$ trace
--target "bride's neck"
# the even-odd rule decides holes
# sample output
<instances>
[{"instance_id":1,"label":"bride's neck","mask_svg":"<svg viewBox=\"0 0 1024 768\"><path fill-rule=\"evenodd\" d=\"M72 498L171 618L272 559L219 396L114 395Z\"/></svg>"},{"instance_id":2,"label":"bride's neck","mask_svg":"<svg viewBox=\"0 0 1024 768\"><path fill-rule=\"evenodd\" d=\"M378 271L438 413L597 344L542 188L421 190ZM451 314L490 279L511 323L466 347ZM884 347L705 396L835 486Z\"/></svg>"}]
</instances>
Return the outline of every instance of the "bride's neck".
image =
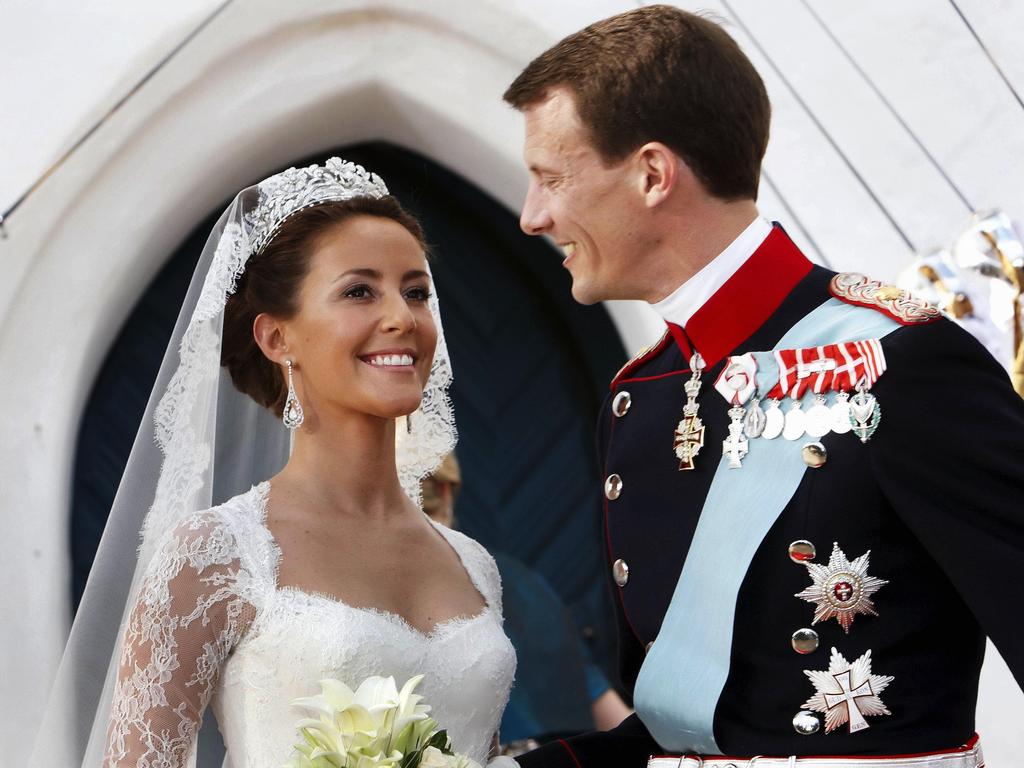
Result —
<instances>
[{"instance_id":1,"label":"bride's neck","mask_svg":"<svg viewBox=\"0 0 1024 768\"><path fill-rule=\"evenodd\" d=\"M315 503L327 505L334 510L376 516L408 513L411 504L402 490L397 471L395 455L395 420L363 414L348 414L331 419L329 423L314 416L295 433L292 453L287 464L278 477L292 486L300 488L303 495Z\"/></svg>"}]
</instances>

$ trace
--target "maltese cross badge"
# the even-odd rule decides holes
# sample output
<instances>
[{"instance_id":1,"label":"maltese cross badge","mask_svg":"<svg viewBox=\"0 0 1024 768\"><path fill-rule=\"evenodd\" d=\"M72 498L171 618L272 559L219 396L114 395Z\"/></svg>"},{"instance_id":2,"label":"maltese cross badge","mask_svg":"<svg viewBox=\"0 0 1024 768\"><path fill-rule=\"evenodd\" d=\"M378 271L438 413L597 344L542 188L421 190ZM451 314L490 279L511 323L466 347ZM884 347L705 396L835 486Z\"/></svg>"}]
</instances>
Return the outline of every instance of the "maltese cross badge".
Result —
<instances>
[{"instance_id":1,"label":"maltese cross badge","mask_svg":"<svg viewBox=\"0 0 1024 768\"><path fill-rule=\"evenodd\" d=\"M811 562L804 562L813 583L795 596L816 605L812 625L835 617L847 634L857 614L877 615L871 596L888 581L867 575L870 550L851 562L835 542L827 567Z\"/></svg>"},{"instance_id":2,"label":"maltese cross badge","mask_svg":"<svg viewBox=\"0 0 1024 768\"><path fill-rule=\"evenodd\" d=\"M804 670L817 692L803 705L803 709L825 713L826 734L848 722L848 732L853 733L869 728L866 717L892 714L878 696L895 679L890 676L875 675L871 673L871 650L865 653L851 664L833 646L828 671Z\"/></svg>"}]
</instances>

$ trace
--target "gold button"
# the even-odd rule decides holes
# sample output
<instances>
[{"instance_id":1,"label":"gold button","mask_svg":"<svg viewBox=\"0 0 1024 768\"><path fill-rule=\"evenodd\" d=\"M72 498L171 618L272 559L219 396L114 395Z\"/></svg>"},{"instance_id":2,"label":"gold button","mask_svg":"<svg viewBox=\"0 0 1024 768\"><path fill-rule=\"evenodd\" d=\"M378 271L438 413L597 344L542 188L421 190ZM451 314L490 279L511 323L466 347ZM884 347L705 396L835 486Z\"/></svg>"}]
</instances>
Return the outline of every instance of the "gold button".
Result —
<instances>
[{"instance_id":1,"label":"gold button","mask_svg":"<svg viewBox=\"0 0 1024 768\"><path fill-rule=\"evenodd\" d=\"M816 555L816 550L814 545L810 541L804 540L799 540L792 542L789 546L789 556L792 561L799 563L803 563L814 559Z\"/></svg>"},{"instance_id":2,"label":"gold button","mask_svg":"<svg viewBox=\"0 0 1024 768\"><path fill-rule=\"evenodd\" d=\"M819 638L817 633L812 629L806 628L802 628L793 633L791 640L791 645L796 652L802 655L806 655L815 652L819 646Z\"/></svg>"},{"instance_id":3,"label":"gold button","mask_svg":"<svg viewBox=\"0 0 1024 768\"><path fill-rule=\"evenodd\" d=\"M884 285L876 290L875 295L876 298L883 301L894 301L902 297L903 291L898 287L891 285Z\"/></svg>"},{"instance_id":4,"label":"gold button","mask_svg":"<svg viewBox=\"0 0 1024 768\"><path fill-rule=\"evenodd\" d=\"M627 563L621 559L617 559L613 565L613 578L618 587L623 587L628 583L629 577L629 568Z\"/></svg>"},{"instance_id":5,"label":"gold button","mask_svg":"<svg viewBox=\"0 0 1024 768\"><path fill-rule=\"evenodd\" d=\"M804 445L802 449L802 456L806 465L812 468L818 468L824 465L827 460L827 451L822 443L818 442L811 442Z\"/></svg>"},{"instance_id":6,"label":"gold button","mask_svg":"<svg viewBox=\"0 0 1024 768\"><path fill-rule=\"evenodd\" d=\"M607 477L604 486L605 495L608 500L617 500L621 494L623 483L621 477L617 474L612 474Z\"/></svg>"},{"instance_id":7,"label":"gold button","mask_svg":"<svg viewBox=\"0 0 1024 768\"><path fill-rule=\"evenodd\" d=\"M629 411L631 404L631 394L627 391L619 391L613 400L612 409L615 416L622 417Z\"/></svg>"},{"instance_id":8,"label":"gold button","mask_svg":"<svg viewBox=\"0 0 1024 768\"><path fill-rule=\"evenodd\" d=\"M820 721L818 717L807 710L802 710L793 717L793 725L796 732L801 735L811 735L817 732L820 728Z\"/></svg>"}]
</instances>

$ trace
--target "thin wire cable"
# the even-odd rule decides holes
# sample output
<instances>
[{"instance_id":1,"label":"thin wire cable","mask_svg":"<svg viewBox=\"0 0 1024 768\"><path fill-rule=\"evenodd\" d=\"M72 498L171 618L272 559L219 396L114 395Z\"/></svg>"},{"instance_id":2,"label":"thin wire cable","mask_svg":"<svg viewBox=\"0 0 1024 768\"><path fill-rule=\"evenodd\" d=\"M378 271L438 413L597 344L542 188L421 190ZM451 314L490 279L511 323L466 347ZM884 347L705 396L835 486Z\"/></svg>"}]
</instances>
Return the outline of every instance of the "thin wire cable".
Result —
<instances>
[{"instance_id":1,"label":"thin wire cable","mask_svg":"<svg viewBox=\"0 0 1024 768\"><path fill-rule=\"evenodd\" d=\"M916 253L917 249L910 238L857 169L814 113L751 32L727 0L721 0L722 5L731 16L738 26L748 37L752 43L797 102L841 159L888 221L910 251Z\"/></svg>"},{"instance_id":2,"label":"thin wire cable","mask_svg":"<svg viewBox=\"0 0 1024 768\"><path fill-rule=\"evenodd\" d=\"M15 201L7 210L0 213L0 237L6 238L7 234L4 226L14 212L37 190L93 135L135 94L235 0L225 0L174 47L80 137L68 150L49 166L37 180L23 193Z\"/></svg>"},{"instance_id":3,"label":"thin wire cable","mask_svg":"<svg viewBox=\"0 0 1024 768\"><path fill-rule=\"evenodd\" d=\"M865 71L815 10L808 0L799 0L833 43L902 127L970 212L973 212L976 208L943 168L912 129Z\"/></svg>"},{"instance_id":4,"label":"thin wire cable","mask_svg":"<svg viewBox=\"0 0 1024 768\"><path fill-rule=\"evenodd\" d=\"M954 0L949 1L991 64L1019 105L1024 109L1024 100L1014 87L1007 76L999 65L990 51L981 39L979 35Z\"/></svg>"}]
</instances>

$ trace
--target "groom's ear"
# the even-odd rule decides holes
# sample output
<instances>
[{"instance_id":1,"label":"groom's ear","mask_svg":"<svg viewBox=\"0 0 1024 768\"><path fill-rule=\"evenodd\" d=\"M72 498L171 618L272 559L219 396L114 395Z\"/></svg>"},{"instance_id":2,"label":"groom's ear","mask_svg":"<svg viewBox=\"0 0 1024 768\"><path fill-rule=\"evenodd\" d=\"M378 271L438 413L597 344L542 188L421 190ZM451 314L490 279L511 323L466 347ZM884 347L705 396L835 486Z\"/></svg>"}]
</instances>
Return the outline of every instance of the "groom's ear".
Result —
<instances>
[{"instance_id":1,"label":"groom's ear","mask_svg":"<svg viewBox=\"0 0 1024 768\"><path fill-rule=\"evenodd\" d=\"M659 205L669 198L684 178L690 174L689 168L673 150L661 142L648 142L638 149L635 156L637 162L638 182L646 207L653 208Z\"/></svg>"}]
</instances>

